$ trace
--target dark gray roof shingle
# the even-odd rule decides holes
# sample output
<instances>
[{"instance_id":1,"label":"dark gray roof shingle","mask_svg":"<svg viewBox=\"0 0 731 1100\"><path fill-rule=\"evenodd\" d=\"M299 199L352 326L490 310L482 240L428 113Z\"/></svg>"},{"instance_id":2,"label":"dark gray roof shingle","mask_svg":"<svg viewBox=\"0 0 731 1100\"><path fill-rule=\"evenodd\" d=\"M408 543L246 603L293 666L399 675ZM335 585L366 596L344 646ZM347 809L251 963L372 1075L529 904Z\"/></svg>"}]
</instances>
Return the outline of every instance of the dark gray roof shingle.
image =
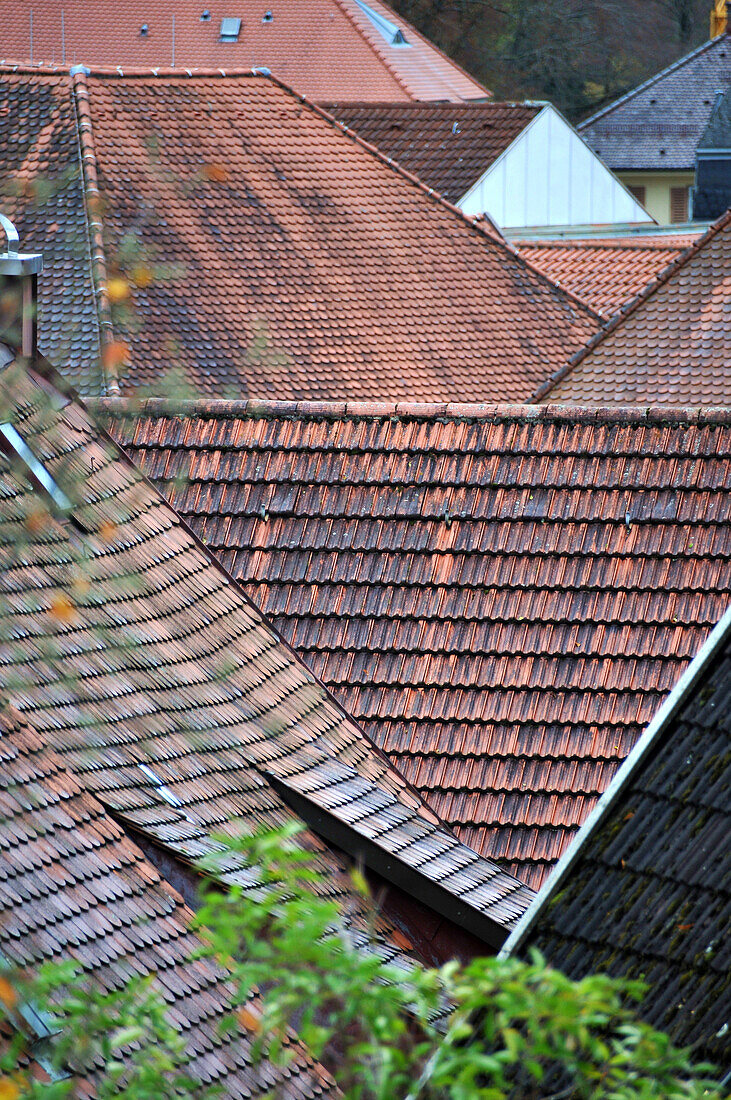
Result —
<instances>
[{"instance_id":1,"label":"dark gray roof shingle","mask_svg":"<svg viewBox=\"0 0 731 1100\"><path fill-rule=\"evenodd\" d=\"M578 127L582 136L601 158L614 170L693 170L697 145L710 116L716 92L731 85L731 34L725 34L712 39L588 119Z\"/></svg>"},{"instance_id":2,"label":"dark gray roof shingle","mask_svg":"<svg viewBox=\"0 0 731 1100\"><path fill-rule=\"evenodd\" d=\"M543 895L539 897L506 949L521 954L536 945L551 963L575 979L597 971L644 980L649 986L640 1014L682 1045L694 1045L697 1054L723 1066L731 1061L728 1042L731 1017L731 942L727 934L731 908L731 849L728 844L731 804L731 614L729 610L649 728L559 869Z\"/></svg>"}]
</instances>

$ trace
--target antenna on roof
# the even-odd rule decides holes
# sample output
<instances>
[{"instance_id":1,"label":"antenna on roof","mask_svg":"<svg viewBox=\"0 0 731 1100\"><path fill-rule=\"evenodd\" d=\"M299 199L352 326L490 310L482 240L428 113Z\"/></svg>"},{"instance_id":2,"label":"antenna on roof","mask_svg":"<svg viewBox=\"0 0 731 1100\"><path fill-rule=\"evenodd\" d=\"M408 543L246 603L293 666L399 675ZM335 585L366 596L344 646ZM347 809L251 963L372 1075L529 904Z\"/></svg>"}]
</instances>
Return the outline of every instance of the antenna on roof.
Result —
<instances>
[{"instance_id":1,"label":"antenna on roof","mask_svg":"<svg viewBox=\"0 0 731 1100\"><path fill-rule=\"evenodd\" d=\"M29 35L30 39L29 46L30 62L33 63L33 10L31 7L29 14Z\"/></svg>"},{"instance_id":2,"label":"antenna on roof","mask_svg":"<svg viewBox=\"0 0 731 1100\"><path fill-rule=\"evenodd\" d=\"M172 50L171 67L175 68L175 15L173 12L172 17Z\"/></svg>"},{"instance_id":3,"label":"antenna on roof","mask_svg":"<svg viewBox=\"0 0 731 1100\"><path fill-rule=\"evenodd\" d=\"M65 23L64 12L62 9L61 14L61 41L62 61L62 65L65 65Z\"/></svg>"}]
</instances>

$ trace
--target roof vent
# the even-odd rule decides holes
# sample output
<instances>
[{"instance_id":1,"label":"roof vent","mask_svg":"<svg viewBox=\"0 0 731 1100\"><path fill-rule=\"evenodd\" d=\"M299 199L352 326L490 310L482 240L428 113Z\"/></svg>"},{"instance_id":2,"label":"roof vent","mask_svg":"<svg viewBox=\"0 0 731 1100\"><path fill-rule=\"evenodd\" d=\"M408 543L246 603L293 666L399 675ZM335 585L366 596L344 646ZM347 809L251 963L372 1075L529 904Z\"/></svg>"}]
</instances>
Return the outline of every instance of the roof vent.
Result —
<instances>
[{"instance_id":1,"label":"roof vent","mask_svg":"<svg viewBox=\"0 0 731 1100\"><path fill-rule=\"evenodd\" d=\"M148 24L145 23L141 25L139 33L141 37L147 37L149 32Z\"/></svg>"},{"instance_id":2,"label":"roof vent","mask_svg":"<svg viewBox=\"0 0 731 1100\"><path fill-rule=\"evenodd\" d=\"M205 9L202 13L200 17L200 22L207 22L211 20L211 14L209 10Z\"/></svg>"},{"instance_id":3,"label":"roof vent","mask_svg":"<svg viewBox=\"0 0 731 1100\"><path fill-rule=\"evenodd\" d=\"M234 42L238 41L241 28L242 19L238 18L229 17L221 19L220 30L220 41L225 42Z\"/></svg>"},{"instance_id":4,"label":"roof vent","mask_svg":"<svg viewBox=\"0 0 731 1100\"><path fill-rule=\"evenodd\" d=\"M264 14L262 18L262 23L269 23L273 22L273 18L274 18L272 10L267 10Z\"/></svg>"},{"instance_id":5,"label":"roof vent","mask_svg":"<svg viewBox=\"0 0 731 1100\"><path fill-rule=\"evenodd\" d=\"M355 0L357 5L389 45L395 47L405 47L410 48L410 44L399 26L372 8L361 0Z\"/></svg>"}]
</instances>

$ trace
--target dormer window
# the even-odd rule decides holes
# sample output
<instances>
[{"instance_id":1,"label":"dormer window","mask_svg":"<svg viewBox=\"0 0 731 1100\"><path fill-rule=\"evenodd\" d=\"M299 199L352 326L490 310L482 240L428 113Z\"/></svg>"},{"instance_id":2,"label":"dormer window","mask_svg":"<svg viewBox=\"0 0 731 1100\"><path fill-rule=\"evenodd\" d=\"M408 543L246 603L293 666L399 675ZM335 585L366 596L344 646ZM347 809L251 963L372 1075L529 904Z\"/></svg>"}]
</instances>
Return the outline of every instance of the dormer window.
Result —
<instances>
[{"instance_id":1,"label":"dormer window","mask_svg":"<svg viewBox=\"0 0 731 1100\"><path fill-rule=\"evenodd\" d=\"M240 33L242 19L230 17L221 19L220 30L220 41L223 42L233 43L238 41Z\"/></svg>"},{"instance_id":2,"label":"dormer window","mask_svg":"<svg viewBox=\"0 0 731 1100\"><path fill-rule=\"evenodd\" d=\"M399 26L372 8L361 0L354 0L358 6L388 44L393 47L410 48L410 44Z\"/></svg>"},{"instance_id":3,"label":"dormer window","mask_svg":"<svg viewBox=\"0 0 731 1100\"><path fill-rule=\"evenodd\" d=\"M14 426L6 421L0 424L0 449L23 467L30 482L44 494L58 511L67 514L71 512L72 506L71 502L43 463L39 460Z\"/></svg>"}]
</instances>

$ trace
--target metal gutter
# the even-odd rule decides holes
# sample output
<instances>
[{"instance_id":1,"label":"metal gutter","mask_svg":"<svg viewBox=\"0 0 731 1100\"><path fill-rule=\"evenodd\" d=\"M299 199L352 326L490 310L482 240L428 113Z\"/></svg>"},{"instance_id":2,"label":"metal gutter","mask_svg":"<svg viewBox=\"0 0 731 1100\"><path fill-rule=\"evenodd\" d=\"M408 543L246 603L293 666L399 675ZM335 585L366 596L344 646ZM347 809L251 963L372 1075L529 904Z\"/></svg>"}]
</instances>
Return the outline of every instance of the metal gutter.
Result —
<instances>
[{"instance_id":1,"label":"metal gutter","mask_svg":"<svg viewBox=\"0 0 731 1100\"><path fill-rule=\"evenodd\" d=\"M534 900L520 919L499 953L499 958L508 958L519 950L554 894L560 889L594 831L601 825L611 809L615 800L629 784L635 772L643 762L668 724L674 719L685 704L725 638L731 631L731 604L666 699L565 853L555 871L539 891Z\"/></svg>"}]
</instances>

